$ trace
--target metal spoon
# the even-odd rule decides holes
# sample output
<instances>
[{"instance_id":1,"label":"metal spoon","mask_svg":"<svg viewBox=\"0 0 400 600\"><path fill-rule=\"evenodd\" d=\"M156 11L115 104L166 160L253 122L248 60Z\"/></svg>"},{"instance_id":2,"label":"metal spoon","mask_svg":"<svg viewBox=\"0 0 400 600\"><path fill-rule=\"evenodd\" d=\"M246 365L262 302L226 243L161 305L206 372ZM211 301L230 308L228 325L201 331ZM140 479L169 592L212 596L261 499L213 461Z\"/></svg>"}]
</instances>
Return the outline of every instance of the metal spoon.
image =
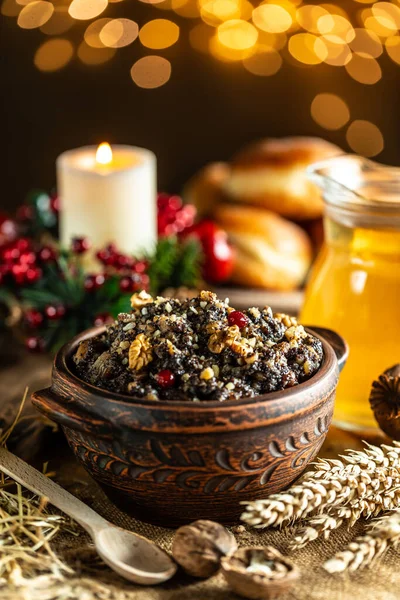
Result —
<instances>
[{"instance_id":1,"label":"metal spoon","mask_svg":"<svg viewBox=\"0 0 400 600\"><path fill-rule=\"evenodd\" d=\"M89 534L92 538L99 555L114 571L129 580L142 585L150 585L157 584L167 581L175 574L177 567L169 555L154 543L139 535L115 526L103 518L85 504L41 473L8 451L4 448L0 448L0 470L36 494L44 496L55 506L78 522Z\"/></svg>"}]
</instances>

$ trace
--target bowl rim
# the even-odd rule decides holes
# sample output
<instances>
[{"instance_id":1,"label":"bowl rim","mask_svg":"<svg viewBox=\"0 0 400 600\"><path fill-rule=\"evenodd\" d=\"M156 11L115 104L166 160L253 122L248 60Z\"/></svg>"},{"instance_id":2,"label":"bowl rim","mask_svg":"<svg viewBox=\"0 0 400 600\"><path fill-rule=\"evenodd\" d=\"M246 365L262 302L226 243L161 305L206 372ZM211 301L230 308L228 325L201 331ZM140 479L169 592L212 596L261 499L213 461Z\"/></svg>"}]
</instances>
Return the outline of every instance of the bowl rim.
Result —
<instances>
[{"instance_id":1,"label":"bowl rim","mask_svg":"<svg viewBox=\"0 0 400 600\"><path fill-rule=\"evenodd\" d=\"M143 406L149 408L166 410L175 408L190 409L197 411L212 409L233 409L243 405L259 405L265 401L272 405L276 403L288 402L297 396L302 394L307 388L314 388L320 385L336 372L336 384L339 371L337 358L334 350L328 341L321 335L314 331L311 327L305 326L306 331L321 341L323 348L323 358L321 366L311 378L293 387L252 397L247 397L223 401L212 400L195 402L191 401L175 400L162 401L145 399L114 392L98 387L84 381L73 372L69 365L73 353L79 343L102 333L106 330L106 326L89 328L75 336L57 351L53 365L53 378L55 372L61 374L71 383L79 386L89 394L93 394L111 403L133 407Z\"/></svg>"}]
</instances>

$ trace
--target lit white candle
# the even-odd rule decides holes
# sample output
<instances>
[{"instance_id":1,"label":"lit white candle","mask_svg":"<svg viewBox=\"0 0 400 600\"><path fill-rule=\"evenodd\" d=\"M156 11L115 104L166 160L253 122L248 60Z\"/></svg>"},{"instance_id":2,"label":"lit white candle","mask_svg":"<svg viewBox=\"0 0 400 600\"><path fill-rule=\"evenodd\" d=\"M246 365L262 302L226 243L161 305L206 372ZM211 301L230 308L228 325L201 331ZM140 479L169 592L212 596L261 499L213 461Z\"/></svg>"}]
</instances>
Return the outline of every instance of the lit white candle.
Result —
<instances>
[{"instance_id":1,"label":"lit white candle","mask_svg":"<svg viewBox=\"0 0 400 600\"><path fill-rule=\"evenodd\" d=\"M57 160L57 173L58 191L61 199L60 228L60 238L63 246L69 247L72 237L88 237L95 250L113 242L123 253L132 254L153 249L157 236L156 215L156 157L151 151L135 147L118 145L111 148L108 144L101 144L98 148L91 146L68 151L60 155Z\"/></svg>"}]
</instances>

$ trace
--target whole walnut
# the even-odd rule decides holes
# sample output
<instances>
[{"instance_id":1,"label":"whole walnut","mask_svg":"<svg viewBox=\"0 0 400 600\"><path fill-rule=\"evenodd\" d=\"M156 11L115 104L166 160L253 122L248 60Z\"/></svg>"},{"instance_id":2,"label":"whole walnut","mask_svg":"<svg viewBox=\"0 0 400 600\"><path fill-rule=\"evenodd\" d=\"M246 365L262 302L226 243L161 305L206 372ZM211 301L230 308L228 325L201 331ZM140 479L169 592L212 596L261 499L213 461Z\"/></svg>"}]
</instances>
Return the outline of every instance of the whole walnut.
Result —
<instances>
[{"instance_id":1,"label":"whole walnut","mask_svg":"<svg viewBox=\"0 0 400 600\"><path fill-rule=\"evenodd\" d=\"M207 520L198 520L190 524L180 527L176 532L173 540L172 553L175 560L188 574L196 577L205 578L209 577L219 570L221 558L233 552L237 549L236 541L233 535L223 526L215 522Z\"/></svg>"}]
</instances>

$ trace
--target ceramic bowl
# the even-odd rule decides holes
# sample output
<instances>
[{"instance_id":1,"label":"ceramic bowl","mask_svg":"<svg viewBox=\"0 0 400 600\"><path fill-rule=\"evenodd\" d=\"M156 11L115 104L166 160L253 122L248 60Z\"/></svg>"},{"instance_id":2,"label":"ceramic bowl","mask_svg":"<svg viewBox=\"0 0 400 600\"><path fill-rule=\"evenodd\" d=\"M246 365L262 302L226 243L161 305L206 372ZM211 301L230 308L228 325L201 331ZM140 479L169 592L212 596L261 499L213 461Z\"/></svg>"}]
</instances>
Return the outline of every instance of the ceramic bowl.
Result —
<instances>
[{"instance_id":1,"label":"ceramic bowl","mask_svg":"<svg viewBox=\"0 0 400 600\"><path fill-rule=\"evenodd\" d=\"M265 497L284 488L297 478L316 455L324 440L332 418L334 399L340 368L347 358L347 346L341 337L327 329L306 328L322 341L324 358L320 369L311 379L292 388L252 398L222 402L160 402L133 398L103 390L86 383L73 373L72 357L79 343L102 332L104 328L95 328L76 336L59 351L54 362L51 387L33 394L33 404L50 419L60 424L76 457L117 506L143 520L165 526L175 526L201 518L231 524L237 522L242 509L240 502Z\"/></svg>"}]
</instances>

